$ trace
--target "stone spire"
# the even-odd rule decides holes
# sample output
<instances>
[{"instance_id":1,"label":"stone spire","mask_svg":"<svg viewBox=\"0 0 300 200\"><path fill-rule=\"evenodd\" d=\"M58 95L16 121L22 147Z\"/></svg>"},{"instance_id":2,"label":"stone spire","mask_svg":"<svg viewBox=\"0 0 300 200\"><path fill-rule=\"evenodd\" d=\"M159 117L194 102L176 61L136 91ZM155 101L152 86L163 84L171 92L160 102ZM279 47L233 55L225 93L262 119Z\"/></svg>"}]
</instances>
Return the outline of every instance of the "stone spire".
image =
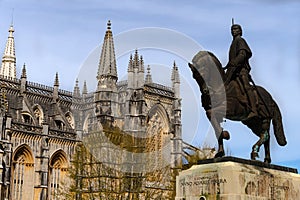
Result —
<instances>
[{"instance_id":1,"label":"stone spire","mask_svg":"<svg viewBox=\"0 0 300 200\"><path fill-rule=\"evenodd\" d=\"M22 71L21 78L27 78L26 67L25 62L23 65Z\"/></svg>"},{"instance_id":2,"label":"stone spire","mask_svg":"<svg viewBox=\"0 0 300 200\"><path fill-rule=\"evenodd\" d=\"M176 98L180 98L180 78L179 74L178 67L175 62L174 60L173 66L172 73L171 77L172 85L175 95Z\"/></svg>"},{"instance_id":3,"label":"stone spire","mask_svg":"<svg viewBox=\"0 0 300 200\"><path fill-rule=\"evenodd\" d=\"M150 65L148 65L147 70L147 74L145 79L145 83L148 84L148 83L152 83L152 78Z\"/></svg>"},{"instance_id":4,"label":"stone spire","mask_svg":"<svg viewBox=\"0 0 300 200\"><path fill-rule=\"evenodd\" d=\"M22 69L21 80L20 93L23 94L26 90L27 76L26 71L26 67L25 62Z\"/></svg>"},{"instance_id":5,"label":"stone spire","mask_svg":"<svg viewBox=\"0 0 300 200\"><path fill-rule=\"evenodd\" d=\"M134 71L133 66L133 58L131 53L130 58L128 65L128 72L133 72Z\"/></svg>"},{"instance_id":6,"label":"stone spire","mask_svg":"<svg viewBox=\"0 0 300 200\"><path fill-rule=\"evenodd\" d=\"M117 80L118 80L115 55L113 37L111 29L111 24L108 20L107 28L104 39L98 69L97 79L98 81L97 89L94 95L95 109L97 118L99 119L101 123L113 123L114 119L119 113L118 108Z\"/></svg>"},{"instance_id":7,"label":"stone spire","mask_svg":"<svg viewBox=\"0 0 300 200\"><path fill-rule=\"evenodd\" d=\"M80 92L79 83L78 85L79 82L77 77L76 81L73 92L73 96L76 97L80 97Z\"/></svg>"},{"instance_id":8,"label":"stone spire","mask_svg":"<svg viewBox=\"0 0 300 200\"><path fill-rule=\"evenodd\" d=\"M141 55L140 57L138 69L137 79L138 83L137 81L137 86L138 88L142 88L144 87L145 79L145 74L144 76L145 72L144 65L143 57Z\"/></svg>"},{"instance_id":9,"label":"stone spire","mask_svg":"<svg viewBox=\"0 0 300 200\"><path fill-rule=\"evenodd\" d=\"M56 73L54 84L53 97L53 102L56 102L58 98L58 94L59 84L58 73Z\"/></svg>"},{"instance_id":10,"label":"stone spire","mask_svg":"<svg viewBox=\"0 0 300 200\"><path fill-rule=\"evenodd\" d=\"M58 72L56 72L55 81L54 82L54 86L55 86L59 87L59 83Z\"/></svg>"},{"instance_id":11,"label":"stone spire","mask_svg":"<svg viewBox=\"0 0 300 200\"><path fill-rule=\"evenodd\" d=\"M102 77L104 76L107 77L107 76L114 77L116 80L117 78L117 74L116 61L114 48L113 35L111 29L111 24L110 19L107 24L107 28L103 43L102 50L99 63L98 70L97 78L98 80Z\"/></svg>"},{"instance_id":12,"label":"stone spire","mask_svg":"<svg viewBox=\"0 0 300 200\"><path fill-rule=\"evenodd\" d=\"M14 35L13 37L14 30L13 25L11 25L8 32L9 32L8 40L7 41L6 46L2 59L2 63L0 73L0 75L10 78L16 78L16 59L15 52Z\"/></svg>"},{"instance_id":13,"label":"stone spire","mask_svg":"<svg viewBox=\"0 0 300 200\"><path fill-rule=\"evenodd\" d=\"M84 81L84 83L82 93L84 95L86 95L88 92L86 81Z\"/></svg>"},{"instance_id":14,"label":"stone spire","mask_svg":"<svg viewBox=\"0 0 300 200\"><path fill-rule=\"evenodd\" d=\"M173 83L180 83L180 78L179 74L178 67L175 62L174 60L172 73L171 78L171 79Z\"/></svg>"},{"instance_id":15,"label":"stone spire","mask_svg":"<svg viewBox=\"0 0 300 200\"><path fill-rule=\"evenodd\" d=\"M139 56L137 48L135 51L133 63L134 63L134 67L138 67L139 65Z\"/></svg>"},{"instance_id":16,"label":"stone spire","mask_svg":"<svg viewBox=\"0 0 300 200\"><path fill-rule=\"evenodd\" d=\"M142 55L140 57L140 65L138 70L139 72L143 72L144 74L144 63Z\"/></svg>"}]
</instances>

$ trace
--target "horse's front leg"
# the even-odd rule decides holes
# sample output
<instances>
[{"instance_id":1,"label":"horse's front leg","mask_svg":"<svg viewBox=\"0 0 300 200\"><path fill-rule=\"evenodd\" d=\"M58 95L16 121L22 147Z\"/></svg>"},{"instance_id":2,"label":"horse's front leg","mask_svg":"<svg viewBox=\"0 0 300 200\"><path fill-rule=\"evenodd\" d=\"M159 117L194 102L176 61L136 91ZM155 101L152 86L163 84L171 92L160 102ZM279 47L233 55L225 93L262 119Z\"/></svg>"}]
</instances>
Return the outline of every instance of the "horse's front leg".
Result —
<instances>
[{"instance_id":1,"label":"horse's front leg","mask_svg":"<svg viewBox=\"0 0 300 200\"><path fill-rule=\"evenodd\" d=\"M223 130L220 124L222 119L222 116L221 119L216 116L211 109L206 111L206 114L215 132L215 134L218 140L218 151L215 157L223 157L225 155L223 141L224 137ZM228 132L226 132L228 134L228 138L229 136ZM227 139L226 137L225 139Z\"/></svg>"}]
</instances>

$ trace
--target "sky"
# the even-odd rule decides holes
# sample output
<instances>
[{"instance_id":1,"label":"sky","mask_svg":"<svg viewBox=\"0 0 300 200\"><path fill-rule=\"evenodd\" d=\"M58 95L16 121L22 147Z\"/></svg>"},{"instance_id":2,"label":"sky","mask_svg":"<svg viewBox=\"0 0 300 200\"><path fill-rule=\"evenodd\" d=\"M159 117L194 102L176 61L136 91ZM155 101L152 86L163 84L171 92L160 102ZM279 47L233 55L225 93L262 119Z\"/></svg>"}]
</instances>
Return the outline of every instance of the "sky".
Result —
<instances>
[{"instance_id":1,"label":"sky","mask_svg":"<svg viewBox=\"0 0 300 200\"><path fill-rule=\"evenodd\" d=\"M253 53L250 63L252 68L251 74L256 84L264 87L269 91L279 106L283 117L283 124L288 143L286 147L281 147L277 144L271 130L271 155L274 163L300 169L300 154L298 148L298 143L300 136L298 129L300 108L297 104L300 100L300 2L295 0L255 0L251 1L241 0L206 1L198 0L183 1L175 0L166 0L162 1L154 0L103 1L95 0L75 0L71 1L63 0L0 0L0 52L4 51L9 26L13 23L15 30L15 39L17 62L17 73L20 77L21 67L26 63L28 80L51 86L54 82L55 73L59 72L60 88L66 90L73 90L75 79L79 77L81 86L86 73L88 74L88 79L96 81L94 73L97 69L101 44L103 40L108 19L112 21L112 29L115 39L119 80L126 79L126 70L130 53L137 47L144 58L145 64L151 66L153 81L160 83L170 85L170 70L175 60L181 74L181 93L183 100L182 122L183 126L183 140L198 146L216 146L216 140L209 123L201 106L199 90L188 69L187 64L198 50L204 49L213 52L225 66L228 60L228 51L232 38L230 32L231 19L243 26L243 34ZM229 155L245 158L249 158L252 145L259 139L248 129L239 122L225 121L223 127L231 133L231 140L224 142ZM89 91L93 90L94 86L88 82ZM93 66L93 69L87 68Z\"/></svg>"}]
</instances>

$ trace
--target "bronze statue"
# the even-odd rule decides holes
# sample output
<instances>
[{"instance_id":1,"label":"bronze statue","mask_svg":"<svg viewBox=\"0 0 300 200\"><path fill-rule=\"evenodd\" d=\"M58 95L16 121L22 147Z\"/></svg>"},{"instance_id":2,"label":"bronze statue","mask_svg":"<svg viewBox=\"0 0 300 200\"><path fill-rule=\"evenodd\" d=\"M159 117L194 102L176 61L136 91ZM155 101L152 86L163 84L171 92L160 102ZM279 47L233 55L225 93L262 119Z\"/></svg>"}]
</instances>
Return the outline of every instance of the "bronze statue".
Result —
<instances>
[{"instance_id":1,"label":"bronze statue","mask_svg":"<svg viewBox=\"0 0 300 200\"><path fill-rule=\"evenodd\" d=\"M234 63L236 56L231 57L225 74L225 72L216 56L210 52L202 51L195 55L189 66L198 85L202 94L201 99L202 105L206 112L206 114L213 127L218 140L218 152L215 157L221 157L225 155L223 143L223 139L229 139L229 133L222 128L220 124L223 120L225 118L236 121L240 121L251 129L253 133L259 137L259 140L252 146L251 159L254 160L258 157L258 153L261 145L264 145L265 151L265 157L264 161L267 163L271 163L270 148L270 136L269 132L270 128L270 122L272 121L275 136L279 145L283 146L287 144L283 129L281 113L276 103L268 92L263 87L252 85L248 82L249 86L245 86L248 77L242 77L248 75L250 68L248 64L248 60L251 56L250 47L249 50L245 50L241 53L244 54L243 62L238 61ZM255 105L257 114L251 115L253 111L252 100L255 102ZM250 94L254 91L258 92L257 95ZM250 95L253 95L255 100L251 99ZM250 90L246 88L250 86ZM241 52L237 51L238 55ZM240 72L244 70L246 72Z\"/></svg>"},{"instance_id":2,"label":"bronze statue","mask_svg":"<svg viewBox=\"0 0 300 200\"><path fill-rule=\"evenodd\" d=\"M242 86L243 86L246 93L249 101L249 105L251 106L251 111L248 118L254 117L258 115L257 110L257 102L255 99L256 96L254 91L249 82L249 78L252 79L249 73L251 69L249 62L250 57L251 58L252 54L251 50L248 45L244 38L242 38L242 30L241 26L237 24L233 24L231 27L231 33L233 37L233 40L230 47L229 54L229 61L225 68L227 69L226 74L226 80L224 84L227 85L232 80L236 78L240 81Z\"/></svg>"}]
</instances>

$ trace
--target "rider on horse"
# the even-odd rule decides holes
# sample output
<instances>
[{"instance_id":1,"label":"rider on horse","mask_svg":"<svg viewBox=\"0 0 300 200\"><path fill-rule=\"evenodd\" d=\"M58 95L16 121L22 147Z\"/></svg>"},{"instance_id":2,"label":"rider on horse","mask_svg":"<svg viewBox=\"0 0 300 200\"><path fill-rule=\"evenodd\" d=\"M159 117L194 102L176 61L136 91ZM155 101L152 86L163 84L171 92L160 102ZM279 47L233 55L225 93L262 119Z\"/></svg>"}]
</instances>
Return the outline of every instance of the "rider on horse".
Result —
<instances>
[{"instance_id":1,"label":"rider on horse","mask_svg":"<svg viewBox=\"0 0 300 200\"><path fill-rule=\"evenodd\" d=\"M246 93L251 107L251 111L248 117L249 118L258 116L257 110L256 97L255 93L252 86L250 84L249 79L251 78L249 73L250 73L251 68L249 64L249 59L251 58L252 54L251 50L246 42L242 37L242 30L241 26L237 24L233 24L231 27L231 33L233 37L233 40L230 47L229 54L229 61L224 69L227 69L226 74L226 80L224 84L226 87L230 82L232 80L238 78L242 85Z\"/></svg>"}]
</instances>

